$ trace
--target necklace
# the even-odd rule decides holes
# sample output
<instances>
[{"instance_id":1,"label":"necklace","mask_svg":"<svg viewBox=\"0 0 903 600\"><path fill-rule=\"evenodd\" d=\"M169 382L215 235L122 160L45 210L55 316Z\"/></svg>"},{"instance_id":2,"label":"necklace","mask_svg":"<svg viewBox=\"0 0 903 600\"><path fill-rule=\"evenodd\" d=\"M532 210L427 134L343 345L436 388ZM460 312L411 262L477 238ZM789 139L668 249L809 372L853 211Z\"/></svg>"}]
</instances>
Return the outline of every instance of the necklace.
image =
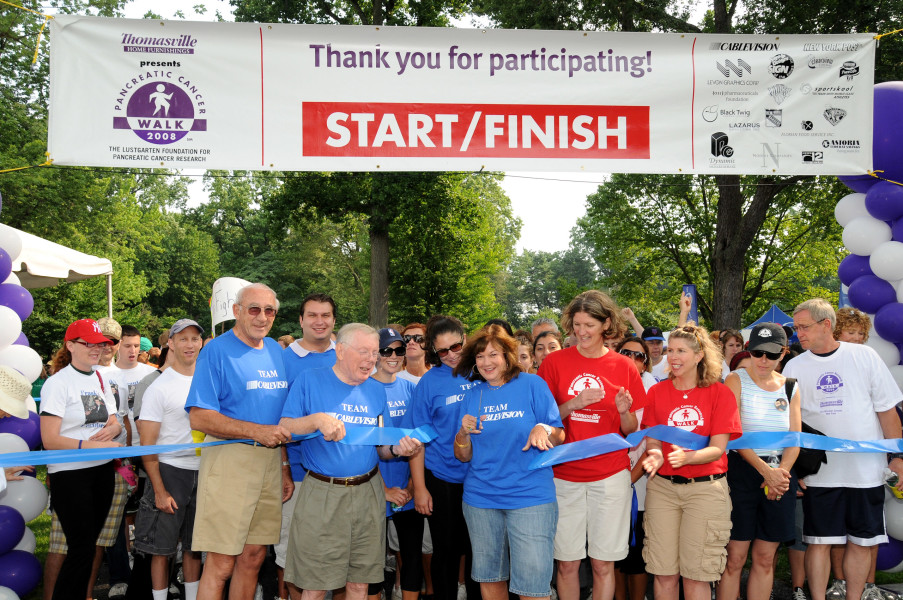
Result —
<instances>
[{"instance_id":1,"label":"necklace","mask_svg":"<svg viewBox=\"0 0 903 600\"><path fill-rule=\"evenodd\" d=\"M689 395L692 391L696 389L697 387L695 384L694 386L686 390L677 390L675 386L675 388L678 393L682 392L682 396L683 400L688 400Z\"/></svg>"}]
</instances>

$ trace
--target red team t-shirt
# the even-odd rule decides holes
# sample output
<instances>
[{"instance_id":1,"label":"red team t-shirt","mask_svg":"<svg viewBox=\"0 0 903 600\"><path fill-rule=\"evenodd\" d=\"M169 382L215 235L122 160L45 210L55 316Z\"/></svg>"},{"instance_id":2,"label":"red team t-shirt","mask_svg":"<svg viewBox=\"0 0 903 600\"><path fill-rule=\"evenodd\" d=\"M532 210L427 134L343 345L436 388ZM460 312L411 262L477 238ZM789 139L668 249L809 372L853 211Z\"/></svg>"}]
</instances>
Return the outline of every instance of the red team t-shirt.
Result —
<instances>
[{"instance_id":1,"label":"red team t-shirt","mask_svg":"<svg viewBox=\"0 0 903 600\"><path fill-rule=\"evenodd\" d=\"M646 394L641 377L633 361L611 350L600 358L587 358L580 354L576 346L549 354L543 361L537 374L545 380L559 406L575 397L584 389L603 387L606 394L601 401L572 412L568 418L563 419L566 443L587 439L610 433L620 433L620 417L615 404L615 398L621 387L629 391L633 400L631 413L646 406ZM572 482L600 481L630 467L626 449L594 457L560 464L554 467L555 477Z\"/></svg>"},{"instance_id":2,"label":"red team t-shirt","mask_svg":"<svg viewBox=\"0 0 903 600\"><path fill-rule=\"evenodd\" d=\"M658 425L667 425L708 437L717 434L730 433L730 439L736 439L742 432L736 398L728 387L720 382L703 388L694 388L687 392L677 390L671 380L665 380L651 387L647 393L647 407L643 414L642 427L649 428ZM677 475L688 478L717 474L727 472L728 462L726 451L717 461L699 465L686 465L677 469L671 467L667 458L674 446L666 442L662 442L662 450L665 462L658 472L664 475ZM682 397L687 394L687 400Z\"/></svg>"}]
</instances>

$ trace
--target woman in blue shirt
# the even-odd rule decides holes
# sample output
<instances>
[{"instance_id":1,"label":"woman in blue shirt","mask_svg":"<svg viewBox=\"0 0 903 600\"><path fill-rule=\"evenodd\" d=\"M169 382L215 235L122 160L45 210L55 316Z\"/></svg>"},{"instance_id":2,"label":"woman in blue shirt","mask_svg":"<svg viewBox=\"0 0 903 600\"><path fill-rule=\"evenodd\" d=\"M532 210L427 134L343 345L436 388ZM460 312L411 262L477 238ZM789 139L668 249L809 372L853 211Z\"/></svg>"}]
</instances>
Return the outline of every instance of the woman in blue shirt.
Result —
<instances>
[{"instance_id":1,"label":"woman in blue shirt","mask_svg":"<svg viewBox=\"0 0 903 600\"><path fill-rule=\"evenodd\" d=\"M491 325L479 331L467 344L455 372L479 383L467 391L460 408L461 426L454 439L454 455L470 466L464 481L463 510L470 534L474 554L472 578L480 583L483 600L505 600L509 591L523 598L549 598L553 566L553 542L557 526L558 510L551 466L529 471L529 464L537 454L563 442L565 437L559 410L547 384L537 376L522 372L517 360L517 342L498 325Z\"/></svg>"}]
</instances>

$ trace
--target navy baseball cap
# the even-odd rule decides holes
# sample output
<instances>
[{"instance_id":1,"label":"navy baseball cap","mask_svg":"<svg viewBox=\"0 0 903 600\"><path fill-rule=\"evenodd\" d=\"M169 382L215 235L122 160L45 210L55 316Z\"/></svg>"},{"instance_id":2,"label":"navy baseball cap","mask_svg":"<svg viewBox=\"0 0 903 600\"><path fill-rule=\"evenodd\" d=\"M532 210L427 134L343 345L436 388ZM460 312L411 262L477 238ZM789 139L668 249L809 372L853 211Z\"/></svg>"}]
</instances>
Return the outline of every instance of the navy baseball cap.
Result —
<instances>
[{"instance_id":1,"label":"navy baseball cap","mask_svg":"<svg viewBox=\"0 0 903 600\"><path fill-rule=\"evenodd\" d=\"M643 340L658 340L665 341L665 339L662 330L658 327L652 326L644 329L641 336Z\"/></svg>"},{"instance_id":2,"label":"navy baseball cap","mask_svg":"<svg viewBox=\"0 0 903 600\"><path fill-rule=\"evenodd\" d=\"M379 348L381 349L389 347L392 343L397 341L402 343L404 346L404 341L399 332L392 328L384 328L379 330L379 338L380 336Z\"/></svg>"}]
</instances>

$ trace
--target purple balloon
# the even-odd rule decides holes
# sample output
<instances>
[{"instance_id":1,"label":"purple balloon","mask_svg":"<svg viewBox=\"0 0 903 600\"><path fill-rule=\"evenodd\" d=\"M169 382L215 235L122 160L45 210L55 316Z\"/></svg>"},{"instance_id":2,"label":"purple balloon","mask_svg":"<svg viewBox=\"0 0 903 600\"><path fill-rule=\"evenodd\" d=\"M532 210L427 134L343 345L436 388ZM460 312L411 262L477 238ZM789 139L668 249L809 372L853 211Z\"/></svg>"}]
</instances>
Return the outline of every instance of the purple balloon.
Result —
<instances>
[{"instance_id":1,"label":"purple balloon","mask_svg":"<svg viewBox=\"0 0 903 600\"><path fill-rule=\"evenodd\" d=\"M903 303L896 302L892 302L880 308L875 315L874 322L874 326L876 331L881 338L891 342L898 343L903 342Z\"/></svg>"},{"instance_id":2,"label":"purple balloon","mask_svg":"<svg viewBox=\"0 0 903 600\"><path fill-rule=\"evenodd\" d=\"M0 556L0 579L5 587L12 589L20 598L24 598L37 585L41 578L42 571L40 562L35 556L27 552L19 550L14 550Z\"/></svg>"},{"instance_id":3,"label":"purple balloon","mask_svg":"<svg viewBox=\"0 0 903 600\"><path fill-rule=\"evenodd\" d=\"M867 193L870 188L881 180L869 175L855 175L853 176L838 176L839 180L851 190L860 193Z\"/></svg>"},{"instance_id":4,"label":"purple balloon","mask_svg":"<svg viewBox=\"0 0 903 600\"><path fill-rule=\"evenodd\" d=\"M25 528L25 521L21 514L13 508L8 506L0 506L0 555L7 553L11 550L21 541Z\"/></svg>"},{"instance_id":5,"label":"purple balloon","mask_svg":"<svg viewBox=\"0 0 903 600\"><path fill-rule=\"evenodd\" d=\"M876 570L882 570L891 569L903 562L903 542L894 538L888 537L888 543L883 543L878 545L878 550L876 564Z\"/></svg>"},{"instance_id":6,"label":"purple balloon","mask_svg":"<svg viewBox=\"0 0 903 600\"><path fill-rule=\"evenodd\" d=\"M29 411L28 417L21 419L15 417L11 417L0 419L0 433L10 433L21 437L27 444L30 449L36 448L41 441L40 424L40 418L36 413Z\"/></svg>"},{"instance_id":7,"label":"purple balloon","mask_svg":"<svg viewBox=\"0 0 903 600\"><path fill-rule=\"evenodd\" d=\"M896 301L896 291L890 283L874 275L863 275L855 280L849 285L848 296L850 302L854 307L867 313L876 313L882 306Z\"/></svg>"},{"instance_id":8,"label":"purple balloon","mask_svg":"<svg viewBox=\"0 0 903 600\"><path fill-rule=\"evenodd\" d=\"M20 345L28 347L30 347L30 344L28 339L25 335L24 333L20 333L20 334L17 338L13 343L13 344Z\"/></svg>"},{"instance_id":9,"label":"purple balloon","mask_svg":"<svg viewBox=\"0 0 903 600\"><path fill-rule=\"evenodd\" d=\"M33 310L34 304L33 298L28 290L19 285L13 284L0 284L0 305L6 306L12 309L19 317L21 321L25 321Z\"/></svg>"},{"instance_id":10,"label":"purple balloon","mask_svg":"<svg viewBox=\"0 0 903 600\"><path fill-rule=\"evenodd\" d=\"M903 215L903 186L884 181L880 181L869 189L865 199L865 206L870 215L880 220L887 221L892 221L897 219Z\"/></svg>"},{"instance_id":11,"label":"purple balloon","mask_svg":"<svg viewBox=\"0 0 903 600\"><path fill-rule=\"evenodd\" d=\"M878 175L884 179L898 181L903 181L903 146L900 142L903 137L903 120L899 119L903 111L903 82L897 81L880 83L874 87L873 145L873 169L884 171Z\"/></svg>"},{"instance_id":12,"label":"purple balloon","mask_svg":"<svg viewBox=\"0 0 903 600\"><path fill-rule=\"evenodd\" d=\"M11 258L7 252L2 248L0 248L0 282L5 281L9 276L12 270L12 262Z\"/></svg>"},{"instance_id":13,"label":"purple balloon","mask_svg":"<svg viewBox=\"0 0 903 600\"><path fill-rule=\"evenodd\" d=\"M854 254L850 254L843 259L838 268L838 274L840 279L843 284L848 286L858 278L864 275L874 275L870 267L869 261L869 257Z\"/></svg>"}]
</instances>

